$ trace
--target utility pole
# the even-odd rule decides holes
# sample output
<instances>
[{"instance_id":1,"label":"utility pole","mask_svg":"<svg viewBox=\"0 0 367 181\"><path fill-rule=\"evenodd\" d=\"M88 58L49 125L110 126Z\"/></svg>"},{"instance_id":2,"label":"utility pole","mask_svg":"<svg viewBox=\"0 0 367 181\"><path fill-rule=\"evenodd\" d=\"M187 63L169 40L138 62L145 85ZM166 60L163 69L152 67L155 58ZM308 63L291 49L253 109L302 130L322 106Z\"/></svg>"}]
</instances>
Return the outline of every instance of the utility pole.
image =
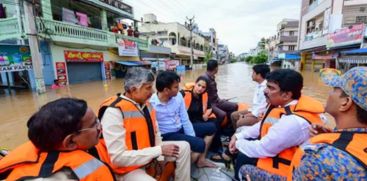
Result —
<instances>
[{"instance_id":1,"label":"utility pole","mask_svg":"<svg viewBox=\"0 0 367 181\"><path fill-rule=\"evenodd\" d=\"M26 21L26 27L25 27L28 37L30 50L31 50L32 65L34 73L36 85L36 90L38 94L41 94L46 92L46 90L43 75L43 65L42 58L39 51L39 45L37 37L37 31L35 22L35 18L33 10L33 4L32 4L28 1L23 1L24 3L24 9Z\"/></svg>"},{"instance_id":2,"label":"utility pole","mask_svg":"<svg viewBox=\"0 0 367 181\"><path fill-rule=\"evenodd\" d=\"M190 40L189 38L190 42L191 53L190 58L190 67L192 70L193 66L194 52L193 47L193 43L192 39L193 41L192 33L195 28L194 20L195 16L194 16L191 18L186 17L187 20L185 24L187 24L187 27L190 32Z\"/></svg>"}]
</instances>

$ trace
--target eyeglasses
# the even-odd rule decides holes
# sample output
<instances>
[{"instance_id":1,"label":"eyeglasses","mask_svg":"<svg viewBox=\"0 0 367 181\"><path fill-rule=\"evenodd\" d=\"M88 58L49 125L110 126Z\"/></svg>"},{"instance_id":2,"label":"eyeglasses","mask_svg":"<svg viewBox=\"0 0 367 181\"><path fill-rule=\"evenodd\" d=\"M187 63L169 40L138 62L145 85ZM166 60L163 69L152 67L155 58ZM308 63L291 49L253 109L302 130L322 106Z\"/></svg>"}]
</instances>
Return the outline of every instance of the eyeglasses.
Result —
<instances>
[{"instance_id":1,"label":"eyeglasses","mask_svg":"<svg viewBox=\"0 0 367 181\"><path fill-rule=\"evenodd\" d=\"M101 124L99 119L97 118L96 117L95 123L89 128L85 128L77 131L77 133L79 133L90 130L90 129L94 129L98 128L96 129L100 128Z\"/></svg>"}]
</instances>

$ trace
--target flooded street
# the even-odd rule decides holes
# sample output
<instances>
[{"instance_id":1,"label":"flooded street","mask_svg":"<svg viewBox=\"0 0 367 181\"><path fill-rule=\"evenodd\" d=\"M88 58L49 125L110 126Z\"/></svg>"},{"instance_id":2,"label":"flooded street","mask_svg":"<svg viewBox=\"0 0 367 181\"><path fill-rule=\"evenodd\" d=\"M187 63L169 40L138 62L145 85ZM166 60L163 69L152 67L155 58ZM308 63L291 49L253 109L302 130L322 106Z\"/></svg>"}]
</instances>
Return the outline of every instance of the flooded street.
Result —
<instances>
[{"instance_id":1,"label":"flooded street","mask_svg":"<svg viewBox=\"0 0 367 181\"><path fill-rule=\"evenodd\" d=\"M28 91L12 91L11 95L4 94L4 90L0 90L0 146L11 149L27 140L26 123L31 114L44 104L52 100L62 97L71 96L87 100L88 104L97 113L99 104L106 98L119 92L122 92L122 79L118 79L107 82L100 82L102 81L73 85L57 90L48 90L46 94L37 95ZM251 103L254 89L256 85L251 79L252 70L250 66L244 63L236 63L234 64L222 65L216 78L219 91L220 98L233 98L233 101L240 102ZM323 85L318 76L319 73L303 72L305 83L303 93L316 98L324 103L326 102L327 95L330 88ZM182 77L182 83L195 81L198 76L205 72L205 69L186 72Z\"/></svg>"}]
</instances>

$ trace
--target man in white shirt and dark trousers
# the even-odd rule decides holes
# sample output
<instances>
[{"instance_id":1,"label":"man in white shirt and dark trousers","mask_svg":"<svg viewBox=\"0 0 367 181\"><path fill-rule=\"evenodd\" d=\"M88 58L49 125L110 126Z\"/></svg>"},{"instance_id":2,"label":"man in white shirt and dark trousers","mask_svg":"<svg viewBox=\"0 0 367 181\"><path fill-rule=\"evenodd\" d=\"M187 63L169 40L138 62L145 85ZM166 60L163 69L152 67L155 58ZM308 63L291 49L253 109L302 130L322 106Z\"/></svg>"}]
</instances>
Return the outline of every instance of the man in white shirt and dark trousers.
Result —
<instances>
[{"instance_id":1,"label":"man in white shirt and dark trousers","mask_svg":"<svg viewBox=\"0 0 367 181\"><path fill-rule=\"evenodd\" d=\"M267 87L264 92L267 102L271 104L270 108L266 111L263 120L251 126L243 126L240 131L235 134L232 138L229 145L229 149L231 153L239 152L236 159L235 170L235 176L239 179L239 170L242 165L247 164L253 165L261 169L277 175L284 176L290 168L290 163L297 147L309 139L309 130L310 124L323 124L322 115L324 111L323 105L318 101L304 95L300 96L303 85L303 79L301 74L293 70L287 69L282 69L271 72L267 77Z\"/></svg>"},{"instance_id":2,"label":"man in white shirt and dark trousers","mask_svg":"<svg viewBox=\"0 0 367 181\"><path fill-rule=\"evenodd\" d=\"M264 89L265 91L267 81L265 80L266 76L270 71L270 69L268 65L264 64L259 64L254 66L253 67L252 80L256 82L257 84L254 94L253 100L252 102L252 106L250 110L247 110L237 111L231 114L232 122L232 124L234 128L235 129L242 126L249 126L254 124L258 122L259 118L260 117L261 117L266 110L267 104L266 99L264 93Z\"/></svg>"}]
</instances>

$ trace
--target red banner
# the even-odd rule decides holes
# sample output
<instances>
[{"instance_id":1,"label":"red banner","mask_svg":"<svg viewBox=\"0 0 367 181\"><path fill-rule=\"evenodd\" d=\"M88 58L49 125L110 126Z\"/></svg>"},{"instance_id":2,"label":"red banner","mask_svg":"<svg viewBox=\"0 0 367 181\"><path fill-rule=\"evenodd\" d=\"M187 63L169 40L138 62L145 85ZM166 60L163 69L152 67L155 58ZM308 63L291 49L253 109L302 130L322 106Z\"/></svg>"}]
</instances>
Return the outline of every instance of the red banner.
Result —
<instances>
[{"instance_id":1,"label":"red banner","mask_svg":"<svg viewBox=\"0 0 367 181\"><path fill-rule=\"evenodd\" d=\"M71 51L64 51L65 60L68 62L103 62L103 53L101 52L89 52Z\"/></svg>"},{"instance_id":2,"label":"red banner","mask_svg":"<svg viewBox=\"0 0 367 181\"><path fill-rule=\"evenodd\" d=\"M363 39L364 34L363 36L364 28L365 28L364 24L356 24L358 25L354 25L347 27L343 28L334 33L330 33L327 37L328 42L327 43L327 47L333 47L349 45L354 44L361 43Z\"/></svg>"}]
</instances>

